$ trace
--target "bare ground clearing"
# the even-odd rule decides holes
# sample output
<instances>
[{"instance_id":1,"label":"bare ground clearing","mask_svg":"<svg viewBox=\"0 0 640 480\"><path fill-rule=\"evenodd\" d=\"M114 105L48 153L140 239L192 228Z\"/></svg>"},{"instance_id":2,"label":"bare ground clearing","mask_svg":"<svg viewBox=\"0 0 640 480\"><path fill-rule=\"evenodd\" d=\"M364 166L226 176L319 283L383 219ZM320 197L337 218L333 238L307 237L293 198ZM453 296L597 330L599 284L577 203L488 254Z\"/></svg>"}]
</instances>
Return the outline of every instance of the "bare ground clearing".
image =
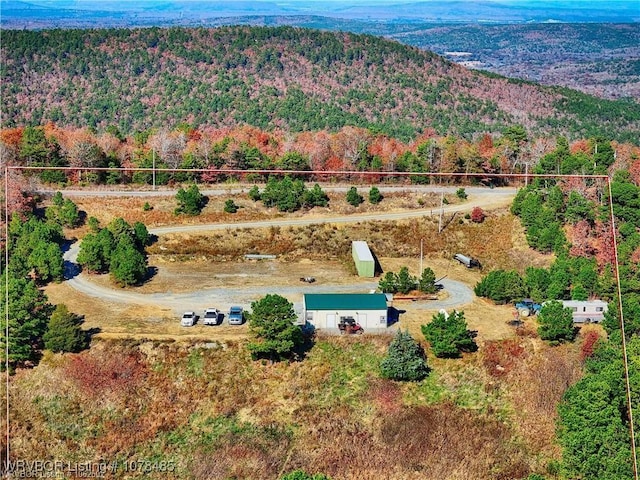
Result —
<instances>
[{"instance_id":1,"label":"bare ground clearing","mask_svg":"<svg viewBox=\"0 0 640 480\"><path fill-rule=\"evenodd\" d=\"M444 220L447 226L441 234L437 233L438 219L431 210L426 217L395 220L370 220L347 224L318 224L282 227L254 228L229 228L206 233L175 233L163 235L149 250L151 266L157 267L157 274L144 285L128 290L138 294L168 296L190 292L194 293L192 302L170 308L146 300L130 305L98 299L76 291L65 284L48 286L47 292L54 303L66 303L71 310L86 315L85 327L100 328L102 337L124 337L164 339L232 339L246 336L246 327L227 326L183 328L179 326L176 309L192 309L199 313L206 307L213 306L223 309L234 303L249 305L258 292L273 285L274 293L282 293L294 302L300 302L303 292L322 291L323 285L354 291L366 291L377 284L378 279L360 279L355 276L350 256L351 239L367 239L380 261L383 271L397 271L403 266L409 266L412 274L419 275L420 240L423 240L424 266L433 268L437 276L459 281L472 288L482 275L451 260L452 253L462 252L479 258L488 268L515 268L521 270L528 265L546 265L552 260L528 249L519 221L503 210L510 198L488 195L481 200L487 211L493 208L484 224L473 224L454 211L445 213ZM470 327L479 331L479 341L513 336L513 329L506 324L512 317L510 307L497 307L476 299L464 307ZM96 203L95 198L80 199L79 204L88 216L97 216L104 225L124 212L133 216L127 221L148 221L142 208L145 197L108 197ZM398 326L419 335L420 325L429 321L437 308L431 310L428 304L397 302L395 307L406 310ZM174 199L154 196L154 212L163 211L171 220L196 224L213 221L230 221L230 216L211 212L203 217L173 217ZM388 193L381 211L388 212L418 204L417 199L431 196L433 201L439 201L439 195L413 192ZM243 257L244 253L273 253L279 255L277 260L246 261ZM254 205L257 218L279 218L283 214ZM207 299L206 289L216 289L217 297L228 294L224 301L212 305ZM105 288L114 288L107 276L91 278L92 283ZM328 212L314 210L293 216L322 219ZM299 282L302 276L314 276L318 282L310 285ZM343 202L342 213L356 213L355 209ZM467 202L459 206L471 210L473 203ZM222 204L226 196L217 196L212 198Z\"/></svg>"}]
</instances>

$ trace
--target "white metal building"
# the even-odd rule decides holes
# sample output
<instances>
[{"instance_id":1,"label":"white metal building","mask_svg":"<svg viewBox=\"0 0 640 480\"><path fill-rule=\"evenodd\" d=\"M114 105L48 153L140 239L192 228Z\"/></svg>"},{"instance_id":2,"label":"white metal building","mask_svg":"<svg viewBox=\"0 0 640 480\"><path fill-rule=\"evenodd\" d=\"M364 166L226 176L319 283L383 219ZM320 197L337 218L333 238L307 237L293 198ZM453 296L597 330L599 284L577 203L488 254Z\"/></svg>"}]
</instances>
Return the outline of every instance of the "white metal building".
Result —
<instances>
[{"instance_id":1,"label":"white metal building","mask_svg":"<svg viewBox=\"0 0 640 480\"><path fill-rule=\"evenodd\" d=\"M387 328L387 307L386 296L382 293L366 293L364 294L304 294L303 299L303 312L302 321L312 325L317 329L337 329L341 318L352 318L356 321L365 329L382 329Z\"/></svg>"},{"instance_id":2,"label":"white metal building","mask_svg":"<svg viewBox=\"0 0 640 480\"><path fill-rule=\"evenodd\" d=\"M604 313L608 310L608 303L601 300L580 301L574 300L570 300L566 301L562 301L564 307L572 308L573 314L573 321L576 323L598 323L602 321L604 317Z\"/></svg>"}]
</instances>

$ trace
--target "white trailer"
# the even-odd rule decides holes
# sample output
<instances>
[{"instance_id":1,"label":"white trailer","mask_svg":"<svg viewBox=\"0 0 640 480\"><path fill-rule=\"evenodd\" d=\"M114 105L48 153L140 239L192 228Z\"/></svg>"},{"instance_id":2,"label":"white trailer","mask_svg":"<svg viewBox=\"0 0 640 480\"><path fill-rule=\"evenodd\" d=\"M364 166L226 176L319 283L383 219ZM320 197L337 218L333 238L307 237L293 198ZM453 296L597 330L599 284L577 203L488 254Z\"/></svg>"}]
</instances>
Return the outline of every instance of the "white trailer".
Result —
<instances>
[{"instance_id":1,"label":"white trailer","mask_svg":"<svg viewBox=\"0 0 640 480\"><path fill-rule=\"evenodd\" d=\"M562 301L564 307L571 308L573 313L573 323L599 323L604 319L604 314L608 309L608 303L601 300L578 301L576 300L569 300L565 301Z\"/></svg>"}]
</instances>

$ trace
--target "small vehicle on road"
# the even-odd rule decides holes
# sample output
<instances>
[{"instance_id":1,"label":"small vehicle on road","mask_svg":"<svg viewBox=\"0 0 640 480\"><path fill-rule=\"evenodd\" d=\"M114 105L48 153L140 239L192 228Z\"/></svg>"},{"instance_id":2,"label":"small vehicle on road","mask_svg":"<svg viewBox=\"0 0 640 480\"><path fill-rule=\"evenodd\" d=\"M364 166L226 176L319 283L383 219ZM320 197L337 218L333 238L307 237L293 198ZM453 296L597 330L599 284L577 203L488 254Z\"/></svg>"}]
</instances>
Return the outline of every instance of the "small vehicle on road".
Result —
<instances>
[{"instance_id":1,"label":"small vehicle on road","mask_svg":"<svg viewBox=\"0 0 640 480\"><path fill-rule=\"evenodd\" d=\"M218 325L218 321L220 312L215 308L207 308L204 313L203 322L204 325Z\"/></svg>"},{"instance_id":2,"label":"small vehicle on road","mask_svg":"<svg viewBox=\"0 0 640 480\"><path fill-rule=\"evenodd\" d=\"M244 321L244 316L242 307L238 306L232 306L229 311L228 320L229 325L242 325Z\"/></svg>"},{"instance_id":3,"label":"small vehicle on road","mask_svg":"<svg viewBox=\"0 0 640 480\"><path fill-rule=\"evenodd\" d=\"M197 319L196 314L192 311L188 311L183 313L181 321L181 326L186 327L190 327L195 325Z\"/></svg>"}]
</instances>

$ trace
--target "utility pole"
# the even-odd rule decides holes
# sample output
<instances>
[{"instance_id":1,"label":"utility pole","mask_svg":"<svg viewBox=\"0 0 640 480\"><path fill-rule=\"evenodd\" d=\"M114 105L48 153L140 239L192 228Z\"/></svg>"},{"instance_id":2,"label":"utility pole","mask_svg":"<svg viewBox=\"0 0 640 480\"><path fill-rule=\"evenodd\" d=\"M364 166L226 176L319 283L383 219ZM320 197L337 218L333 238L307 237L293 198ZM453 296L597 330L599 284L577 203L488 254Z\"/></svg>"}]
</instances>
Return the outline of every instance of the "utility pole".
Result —
<instances>
[{"instance_id":1,"label":"utility pole","mask_svg":"<svg viewBox=\"0 0 640 480\"><path fill-rule=\"evenodd\" d=\"M156 188L156 182L155 163L155 149L153 149L152 152L152 179L153 189L155 192Z\"/></svg>"},{"instance_id":2,"label":"utility pole","mask_svg":"<svg viewBox=\"0 0 640 480\"><path fill-rule=\"evenodd\" d=\"M438 233L441 233L442 229L443 212L443 208L444 202L443 203L444 197L444 190L441 194L440 212L439 219Z\"/></svg>"}]
</instances>

